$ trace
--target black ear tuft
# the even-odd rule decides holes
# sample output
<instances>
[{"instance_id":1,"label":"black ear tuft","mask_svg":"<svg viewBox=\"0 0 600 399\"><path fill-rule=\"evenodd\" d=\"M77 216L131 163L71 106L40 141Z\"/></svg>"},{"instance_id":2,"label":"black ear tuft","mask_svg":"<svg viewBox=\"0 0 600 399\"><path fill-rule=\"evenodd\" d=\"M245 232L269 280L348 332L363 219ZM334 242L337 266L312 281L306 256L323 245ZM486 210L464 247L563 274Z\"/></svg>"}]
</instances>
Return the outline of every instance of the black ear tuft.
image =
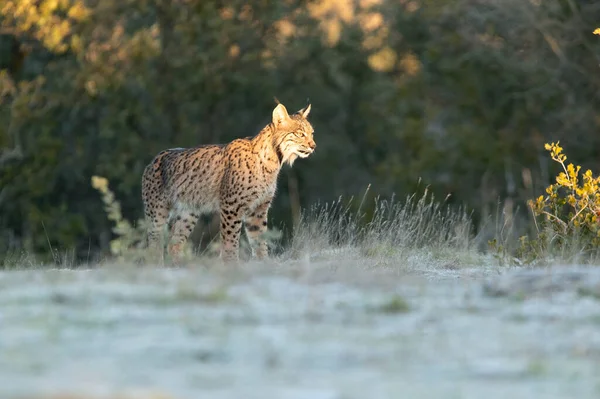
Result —
<instances>
[{"instance_id":1,"label":"black ear tuft","mask_svg":"<svg viewBox=\"0 0 600 399\"><path fill-rule=\"evenodd\" d=\"M312 104L308 103L307 106L302 109L298 111L298 115L299 113L303 118L307 118L311 110L311 105Z\"/></svg>"}]
</instances>

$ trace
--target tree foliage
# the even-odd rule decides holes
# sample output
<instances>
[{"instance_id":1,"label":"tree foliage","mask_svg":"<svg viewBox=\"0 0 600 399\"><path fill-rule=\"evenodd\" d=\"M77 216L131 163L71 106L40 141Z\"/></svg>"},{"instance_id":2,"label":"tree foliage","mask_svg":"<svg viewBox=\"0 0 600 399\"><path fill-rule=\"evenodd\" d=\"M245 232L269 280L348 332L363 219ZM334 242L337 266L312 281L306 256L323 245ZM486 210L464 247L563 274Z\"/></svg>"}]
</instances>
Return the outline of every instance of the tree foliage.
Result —
<instances>
[{"instance_id":1,"label":"tree foliage","mask_svg":"<svg viewBox=\"0 0 600 399\"><path fill-rule=\"evenodd\" d=\"M587 168L600 171L600 138L598 134L599 38L592 33L600 17L600 5L593 1L451 0L325 0L247 1L187 0L5 0L0 3L0 253L22 249L34 253L47 253L50 247L75 250L80 257L91 249L106 251L112 235L97 192L89 184L92 175L108 177L123 207L123 214L133 221L141 216L140 177L144 166L160 149L226 141L255 133L268 121L274 97L298 109L311 98L318 150L314 156L283 174L273 216L276 224L290 220L295 184L302 205L360 192L369 182L378 194L411 193L422 180L441 196L447 195L485 215L500 197L523 203L536 189L545 187L554 173L541 150L543 143L558 140Z\"/></svg>"}]
</instances>

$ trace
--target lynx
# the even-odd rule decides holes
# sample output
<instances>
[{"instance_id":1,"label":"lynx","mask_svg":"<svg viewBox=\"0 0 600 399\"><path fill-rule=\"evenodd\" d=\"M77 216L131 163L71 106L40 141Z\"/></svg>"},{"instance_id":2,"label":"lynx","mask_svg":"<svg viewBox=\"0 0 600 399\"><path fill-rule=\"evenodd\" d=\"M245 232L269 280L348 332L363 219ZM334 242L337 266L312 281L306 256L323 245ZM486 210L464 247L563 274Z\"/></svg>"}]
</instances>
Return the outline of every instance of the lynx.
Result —
<instances>
[{"instance_id":1,"label":"lynx","mask_svg":"<svg viewBox=\"0 0 600 399\"><path fill-rule=\"evenodd\" d=\"M161 239L163 227L171 220L172 224L168 252L174 259L178 259L181 251L201 214L220 212L221 259L226 262L239 262L239 240L243 222L253 255L260 259L268 257L268 247L264 237L267 227L267 214L275 193L278 174L285 163L291 166L297 158L306 158L314 152L316 144L313 138L314 129L307 119L311 109L311 104L290 116L283 104L277 104L272 113L272 121L255 136L242 139L237 139L225 145L204 145L189 149L179 148L165 150L159 153L145 169L142 178L142 192L145 214L149 226L148 235L149 246L152 251L164 255Z\"/></svg>"}]
</instances>

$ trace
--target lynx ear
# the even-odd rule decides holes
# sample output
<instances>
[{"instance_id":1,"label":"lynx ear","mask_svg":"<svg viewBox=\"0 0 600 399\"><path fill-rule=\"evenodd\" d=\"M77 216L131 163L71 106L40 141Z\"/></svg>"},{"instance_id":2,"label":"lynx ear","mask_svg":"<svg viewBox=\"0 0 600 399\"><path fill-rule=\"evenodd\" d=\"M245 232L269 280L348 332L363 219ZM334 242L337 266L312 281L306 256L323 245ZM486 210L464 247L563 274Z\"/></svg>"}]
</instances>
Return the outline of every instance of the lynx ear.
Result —
<instances>
[{"instance_id":1,"label":"lynx ear","mask_svg":"<svg viewBox=\"0 0 600 399\"><path fill-rule=\"evenodd\" d=\"M272 115L272 120L273 124L278 125L279 125L286 122L289 118L289 116L287 110L283 104L279 103L275 108Z\"/></svg>"},{"instance_id":2,"label":"lynx ear","mask_svg":"<svg viewBox=\"0 0 600 399\"><path fill-rule=\"evenodd\" d=\"M311 106L310 102L307 106L302 109L298 111L298 115L299 113L303 118L307 118L311 110Z\"/></svg>"}]
</instances>

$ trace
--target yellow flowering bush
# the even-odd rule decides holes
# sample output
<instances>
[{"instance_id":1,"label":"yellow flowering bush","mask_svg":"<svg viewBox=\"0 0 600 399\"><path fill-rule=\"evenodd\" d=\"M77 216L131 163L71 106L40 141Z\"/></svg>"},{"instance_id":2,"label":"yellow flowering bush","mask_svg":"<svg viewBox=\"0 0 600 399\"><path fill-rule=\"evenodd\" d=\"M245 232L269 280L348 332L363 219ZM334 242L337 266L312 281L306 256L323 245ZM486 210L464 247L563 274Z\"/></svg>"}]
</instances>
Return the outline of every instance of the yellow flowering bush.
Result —
<instances>
[{"instance_id":1,"label":"yellow flowering bush","mask_svg":"<svg viewBox=\"0 0 600 399\"><path fill-rule=\"evenodd\" d=\"M128 220L123 218L120 204L115 198L114 194L108 187L108 181L105 177L93 176L91 181L92 186L101 193L105 211L109 220L115 224L112 230L117 237L110 242L111 251L112 255L119 257L132 254L132 249L139 246L144 240L144 231L143 220L139 221L137 226L133 226Z\"/></svg>"},{"instance_id":2,"label":"yellow flowering bush","mask_svg":"<svg viewBox=\"0 0 600 399\"><path fill-rule=\"evenodd\" d=\"M521 247L531 249L533 245L541 247L540 239L548 240L554 246L564 247L572 239L576 238L580 250L586 252L598 250L600 243L600 176L594 176L590 169L581 174L581 166L570 163L566 164L567 157L563 152L563 148L557 143L545 144L545 149L549 151L552 159L561 165L562 170L556 177L556 182L546 188L546 194L528 202L534 216L538 230L538 238L536 243L523 238ZM537 222L541 216L543 225L541 229Z\"/></svg>"}]
</instances>

